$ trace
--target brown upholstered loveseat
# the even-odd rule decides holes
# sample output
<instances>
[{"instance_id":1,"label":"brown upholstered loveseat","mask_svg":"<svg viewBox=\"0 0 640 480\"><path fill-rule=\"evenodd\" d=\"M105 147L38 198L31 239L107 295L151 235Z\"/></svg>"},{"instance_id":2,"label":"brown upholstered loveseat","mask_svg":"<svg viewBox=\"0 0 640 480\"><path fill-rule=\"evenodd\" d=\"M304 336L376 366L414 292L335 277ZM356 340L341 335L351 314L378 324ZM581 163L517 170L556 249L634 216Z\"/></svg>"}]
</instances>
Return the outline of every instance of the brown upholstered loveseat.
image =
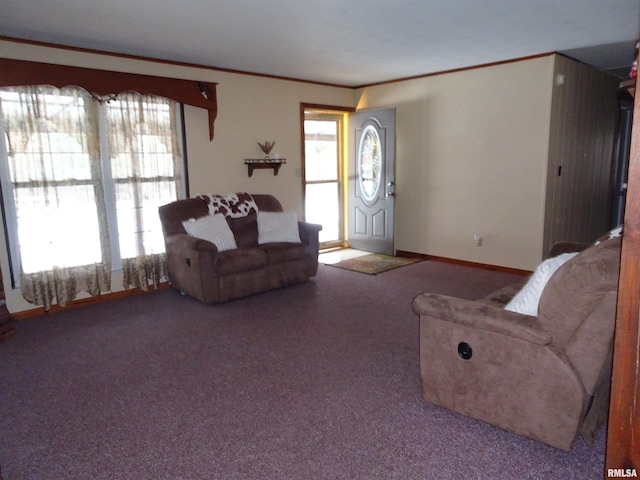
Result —
<instances>
[{"instance_id":1,"label":"brown upholstered loveseat","mask_svg":"<svg viewBox=\"0 0 640 480\"><path fill-rule=\"evenodd\" d=\"M165 241L170 282L174 288L205 303L217 303L273 289L304 282L316 274L318 265L318 234L322 226L303 222L296 222L299 241L292 241L260 243L260 233L258 229L259 216L266 212L284 212L279 201L271 195L252 195L243 193L223 196L207 195L176 201L160 207L159 212ZM236 247L222 251L212 242L187 234L183 222L210 218L213 213L224 214ZM219 209L214 212L211 198L218 202ZM236 203L226 201L229 197L235 197ZM246 209L247 201L251 205Z\"/></svg>"},{"instance_id":2,"label":"brown upholstered loveseat","mask_svg":"<svg viewBox=\"0 0 640 480\"><path fill-rule=\"evenodd\" d=\"M426 293L413 299L412 308L420 317L420 365L423 395L427 401L507 430L567 451L571 448L579 432L590 445L598 428L607 419L620 254L621 238L613 238L588 247L558 267L544 286L535 315L517 313L503 308L523 285L507 286L479 302ZM572 250L565 246L558 246L551 256Z\"/></svg>"}]
</instances>

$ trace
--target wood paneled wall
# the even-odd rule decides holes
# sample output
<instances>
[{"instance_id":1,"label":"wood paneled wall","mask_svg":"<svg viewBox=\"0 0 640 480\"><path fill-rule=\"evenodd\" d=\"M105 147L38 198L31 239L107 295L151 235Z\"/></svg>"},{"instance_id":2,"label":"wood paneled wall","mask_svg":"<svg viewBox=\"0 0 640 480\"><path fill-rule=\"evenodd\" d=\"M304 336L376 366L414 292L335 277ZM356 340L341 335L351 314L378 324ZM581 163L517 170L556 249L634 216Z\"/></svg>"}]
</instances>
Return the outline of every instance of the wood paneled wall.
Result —
<instances>
[{"instance_id":1,"label":"wood paneled wall","mask_svg":"<svg viewBox=\"0 0 640 480\"><path fill-rule=\"evenodd\" d=\"M612 166L618 111L617 95L619 79L598 71L590 67L558 55L555 61L550 127L543 249L545 254L556 241L570 241L591 242L608 230L611 208Z\"/></svg>"}]
</instances>

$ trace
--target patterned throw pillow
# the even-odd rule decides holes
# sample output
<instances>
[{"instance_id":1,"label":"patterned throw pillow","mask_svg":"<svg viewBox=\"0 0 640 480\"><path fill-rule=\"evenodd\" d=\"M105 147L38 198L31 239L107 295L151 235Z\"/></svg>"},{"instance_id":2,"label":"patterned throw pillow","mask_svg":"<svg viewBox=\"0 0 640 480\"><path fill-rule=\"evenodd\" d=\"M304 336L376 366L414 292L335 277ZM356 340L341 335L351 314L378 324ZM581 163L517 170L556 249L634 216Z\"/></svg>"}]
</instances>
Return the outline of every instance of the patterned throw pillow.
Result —
<instances>
[{"instance_id":1,"label":"patterned throw pillow","mask_svg":"<svg viewBox=\"0 0 640 480\"><path fill-rule=\"evenodd\" d=\"M201 217L197 219L190 219L182 222L186 232L190 235L210 242L215 244L219 252L238 248L233 234L227 223L224 215L218 214Z\"/></svg>"},{"instance_id":2,"label":"patterned throw pillow","mask_svg":"<svg viewBox=\"0 0 640 480\"><path fill-rule=\"evenodd\" d=\"M258 234L258 244L282 242L297 243L301 243L296 212L258 212L257 216Z\"/></svg>"}]
</instances>

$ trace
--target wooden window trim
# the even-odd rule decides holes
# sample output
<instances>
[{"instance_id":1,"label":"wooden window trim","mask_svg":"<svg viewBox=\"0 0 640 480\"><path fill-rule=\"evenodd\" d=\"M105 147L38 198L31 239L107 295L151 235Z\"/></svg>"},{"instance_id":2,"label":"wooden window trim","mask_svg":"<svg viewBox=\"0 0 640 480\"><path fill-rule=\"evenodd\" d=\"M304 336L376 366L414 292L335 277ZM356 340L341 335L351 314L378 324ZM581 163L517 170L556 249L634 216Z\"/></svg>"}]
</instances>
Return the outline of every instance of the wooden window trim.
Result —
<instances>
[{"instance_id":1,"label":"wooden window trim","mask_svg":"<svg viewBox=\"0 0 640 480\"><path fill-rule=\"evenodd\" d=\"M0 87L10 87L40 85L49 85L59 88L72 85L83 88L96 98L102 100L126 91L133 91L143 95L155 95L171 99L180 103L206 109L208 113L209 137L212 141L214 137L214 123L217 116L217 104L216 83L171 78L69 66L12 59L0 58Z\"/></svg>"}]
</instances>

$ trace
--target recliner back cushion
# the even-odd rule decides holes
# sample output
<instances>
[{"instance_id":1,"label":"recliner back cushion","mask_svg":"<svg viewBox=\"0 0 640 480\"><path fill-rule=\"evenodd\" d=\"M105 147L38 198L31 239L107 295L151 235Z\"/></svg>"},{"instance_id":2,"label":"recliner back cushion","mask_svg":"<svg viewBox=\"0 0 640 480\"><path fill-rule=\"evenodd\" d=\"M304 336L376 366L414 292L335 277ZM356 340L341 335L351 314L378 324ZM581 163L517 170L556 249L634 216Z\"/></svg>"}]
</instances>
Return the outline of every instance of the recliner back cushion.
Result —
<instances>
[{"instance_id":1,"label":"recliner back cushion","mask_svg":"<svg viewBox=\"0 0 640 480\"><path fill-rule=\"evenodd\" d=\"M248 247L254 247L258 245L258 239L257 216L253 214L245 217L235 218L228 218L227 221L234 235L239 248Z\"/></svg>"},{"instance_id":2,"label":"recliner back cushion","mask_svg":"<svg viewBox=\"0 0 640 480\"><path fill-rule=\"evenodd\" d=\"M186 232L181 222L193 218L199 218L209 214L207 205L203 200L196 198L190 198L172 202L159 208L159 213L162 226L165 236L169 236Z\"/></svg>"},{"instance_id":3,"label":"recliner back cushion","mask_svg":"<svg viewBox=\"0 0 640 480\"><path fill-rule=\"evenodd\" d=\"M560 348L564 348L587 317L598 308L608 294L617 291L620 261L621 238L615 238L590 247L560 267L550 279L541 296L538 312L538 319L551 336L554 345ZM603 321L615 323L615 308L613 308L610 315L599 313Z\"/></svg>"},{"instance_id":4,"label":"recliner back cushion","mask_svg":"<svg viewBox=\"0 0 640 480\"><path fill-rule=\"evenodd\" d=\"M244 217L234 218L227 218L228 223L234 235L239 248L248 247L253 247L258 245L258 239L257 214L251 214ZM282 207L279 201L274 196L263 194L255 194L251 196L257 206L259 211L274 212L282 212Z\"/></svg>"},{"instance_id":5,"label":"recliner back cushion","mask_svg":"<svg viewBox=\"0 0 640 480\"><path fill-rule=\"evenodd\" d=\"M537 316L538 312L538 306L540 297L546 285L554 273L566 262L578 254L576 251L571 253L564 253L554 257L545 260L539 265L523 287L504 307L507 310L531 316Z\"/></svg>"},{"instance_id":6,"label":"recliner back cushion","mask_svg":"<svg viewBox=\"0 0 640 480\"><path fill-rule=\"evenodd\" d=\"M180 233L186 233L181 221L193 218L197 218L209 215L209 211L207 202L201 198L194 197L175 201L160 207L159 213L164 235L169 236ZM283 210L279 201L271 195L265 194L256 194L252 196L255 203L260 211L271 211L280 212ZM252 246L257 245L257 224L256 226L254 243L250 237L245 239L244 234L240 234L241 238L235 238L239 246ZM235 234L234 227L235 225L229 222L231 228ZM245 227L246 223L240 222L240 227ZM255 222L255 214L253 218Z\"/></svg>"},{"instance_id":7,"label":"recliner back cushion","mask_svg":"<svg viewBox=\"0 0 640 480\"><path fill-rule=\"evenodd\" d=\"M279 212L283 212L283 207L277 199L271 195L263 194L252 194L253 198L257 206L259 211Z\"/></svg>"}]
</instances>

